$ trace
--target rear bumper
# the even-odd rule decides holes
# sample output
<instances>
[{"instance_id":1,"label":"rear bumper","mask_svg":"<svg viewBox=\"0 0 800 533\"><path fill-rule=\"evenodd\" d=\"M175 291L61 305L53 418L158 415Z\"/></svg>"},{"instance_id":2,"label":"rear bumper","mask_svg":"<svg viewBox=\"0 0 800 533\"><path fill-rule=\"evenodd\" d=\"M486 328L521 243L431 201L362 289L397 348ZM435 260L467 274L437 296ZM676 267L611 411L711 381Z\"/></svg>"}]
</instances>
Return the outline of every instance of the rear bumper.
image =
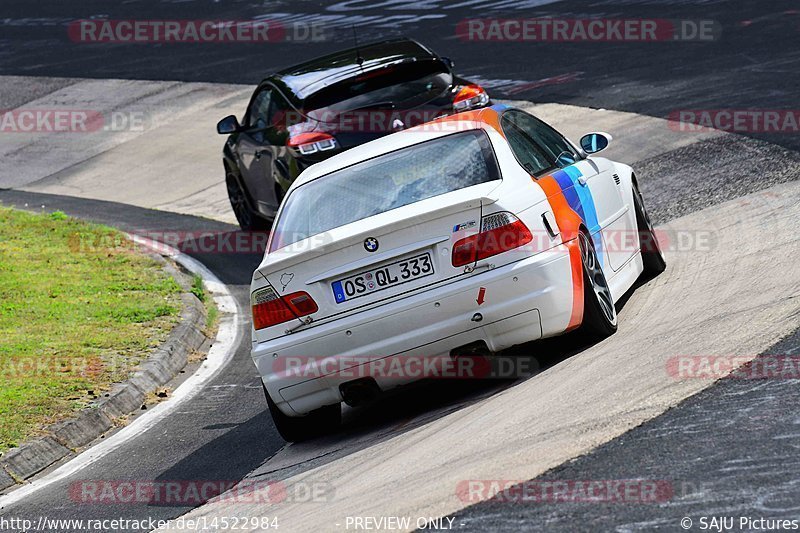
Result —
<instances>
[{"instance_id":1,"label":"rear bumper","mask_svg":"<svg viewBox=\"0 0 800 533\"><path fill-rule=\"evenodd\" d=\"M382 390L427 377L416 363L438 358L449 361L452 349L483 340L492 352L566 331L572 311L573 286L569 255L566 244L517 262L487 271L477 270L475 274L447 285L269 341L253 345L252 356L268 392L282 411L288 415L301 415L320 407L342 401L339 385L360 377L372 377ZM481 288L485 289L483 303L478 306L477 299ZM476 312L482 315L480 323L472 320Z\"/></svg>"}]
</instances>

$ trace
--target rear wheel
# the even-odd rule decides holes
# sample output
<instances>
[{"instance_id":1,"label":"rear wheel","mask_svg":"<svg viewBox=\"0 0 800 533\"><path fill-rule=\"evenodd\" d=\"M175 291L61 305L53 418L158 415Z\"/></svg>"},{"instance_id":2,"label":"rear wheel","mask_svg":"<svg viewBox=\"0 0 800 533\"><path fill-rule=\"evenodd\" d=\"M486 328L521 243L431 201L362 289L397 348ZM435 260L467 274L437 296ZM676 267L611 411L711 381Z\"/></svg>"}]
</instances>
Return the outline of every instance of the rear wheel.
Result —
<instances>
[{"instance_id":1,"label":"rear wheel","mask_svg":"<svg viewBox=\"0 0 800 533\"><path fill-rule=\"evenodd\" d=\"M341 403L325 406L301 417L290 417L281 412L271 398L264 386L264 391L272 418L280 435L288 442L297 442L306 440L335 431L341 423Z\"/></svg>"},{"instance_id":2,"label":"rear wheel","mask_svg":"<svg viewBox=\"0 0 800 533\"><path fill-rule=\"evenodd\" d=\"M593 243L586 233L580 232L578 239L583 269L584 293L584 310L581 330L591 336L600 337L606 337L614 333L617 329L617 316L612 296L601 265L597 257Z\"/></svg>"},{"instance_id":3,"label":"rear wheel","mask_svg":"<svg viewBox=\"0 0 800 533\"><path fill-rule=\"evenodd\" d=\"M655 234L653 226L649 216L644 206L643 199L635 182L633 188L634 204L642 258L644 267L643 274L646 278L651 278L655 277L664 271L666 267L666 262Z\"/></svg>"},{"instance_id":4,"label":"rear wheel","mask_svg":"<svg viewBox=\"0 0 800 533\"><path fill-rule=\"evenodd\" d=\"M226 177L226 183L228 194L232 209L242 230L247 231L262 231L269 229L269 224L261 217L251 210L248 204L243 190L234 176L230 174Z\"/></svg>"}]
</instances>

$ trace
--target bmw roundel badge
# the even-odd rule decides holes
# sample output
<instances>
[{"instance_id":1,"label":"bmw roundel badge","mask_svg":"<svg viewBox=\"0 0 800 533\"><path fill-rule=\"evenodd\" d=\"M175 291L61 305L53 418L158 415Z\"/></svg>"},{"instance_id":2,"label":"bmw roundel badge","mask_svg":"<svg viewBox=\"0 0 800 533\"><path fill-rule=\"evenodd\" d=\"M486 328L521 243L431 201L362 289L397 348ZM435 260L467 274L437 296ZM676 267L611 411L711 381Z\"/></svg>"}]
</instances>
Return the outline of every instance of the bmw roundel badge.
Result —
<instances>
[{"instance_id":1,"label":"bmw roundel badge","mask_svg":"<svg viewBox=\"0 0 800 533\"><path fill-rule=\"evenodd\" d=\"M364 240L364 246L365 250L369 252L373 252L377 251L379 247L379 243L377 239L373 237L370 237Z\"/></svg>"}]
</instances>

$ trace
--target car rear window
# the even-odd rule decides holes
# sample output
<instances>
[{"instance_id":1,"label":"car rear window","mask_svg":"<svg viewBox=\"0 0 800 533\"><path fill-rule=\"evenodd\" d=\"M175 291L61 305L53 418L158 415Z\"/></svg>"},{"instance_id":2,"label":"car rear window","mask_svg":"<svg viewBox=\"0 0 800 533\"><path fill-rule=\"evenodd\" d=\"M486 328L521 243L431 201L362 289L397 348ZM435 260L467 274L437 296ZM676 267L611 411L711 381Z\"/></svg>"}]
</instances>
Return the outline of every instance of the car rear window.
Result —
<instances>
[{"instance_id":1,"label":"car rear window","mask_svg":"<svg viewBox=\"0 0 800 533\"><path fill-rule=\"evenodd\" d=\"M432 59L404 63L394 64L361 74L321 90L309 96L303 104L304 111L308 112L310 116L317 119L331 113L335 114L360 109L385 108L390 104L400 109L414 106L438 96L450 87L453 80L448 68L441 60Z\"/></svg>"},{"instance_id":2,"label":"car rear window","mask_svg":"<svg viewBox=\"0 0 800 533\"><path fill-rule=\"evenodd\" d=\"M490 142L484 130L472 130L437 138L376 157L339 170L306 183L293 190L286 199L281 214L275 224L270 249L272 251L335 228L432 197L501 178Z\"/></svg>"}]
</instances>

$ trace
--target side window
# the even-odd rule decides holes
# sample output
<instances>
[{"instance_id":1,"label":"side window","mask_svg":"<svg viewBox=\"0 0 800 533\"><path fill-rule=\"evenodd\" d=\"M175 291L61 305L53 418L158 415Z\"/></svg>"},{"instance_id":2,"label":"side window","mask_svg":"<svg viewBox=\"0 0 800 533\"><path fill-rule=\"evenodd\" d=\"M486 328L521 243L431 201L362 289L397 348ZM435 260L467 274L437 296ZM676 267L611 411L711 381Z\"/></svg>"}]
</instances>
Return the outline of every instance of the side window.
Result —
<instances>
[{"instance_id":1,"label":"side window","mask_svg":"<svg viewBox=\"0 0 800 533\"><path fill-rule=\"evenodd\" d=\"M274 92L272 96L269 115L270 121L270 125L274 125L279 130L284 130L295 124L299 121L299 115L280 93Z\"/></svg>"},{"instance_id":2,"label":"side window","mask_svg":"<svg viewBox=\"0 0 800 533\"><path fill-rule=\"evenodd\" d=\"M514 124L528 135L531 139L545 150L549 158L553 161L557 161L559 166L566 166L579 160L581 157L572 145L560 134L554 129L539 119L528 114L517 110L507 111L503 116L504 118L508 117L508 121Z\"/></svg>"},{"instance_id":3,"label":"side window","mask_svg":"<svg viewBox=\"0 0 800 533\"><path fill-rule=\"evenodd\" d=\"M259 91L252 101L247 113L246 127L251 128L266 128L269 124L269 113L272 96L272 90L268 88L264 88Z\"/></svg>"},{"instance_id":4,"label":"side window","mask_svg":"<svg viewBox=\"0 0 800 533\"><path fill-rule=\"evenodd\" d=\"M505 113L501 119L501 124L507 140L511 149L521 166L530 174L534 176L538 175L547 170L555 167L555 158L548 157L545 151L533 141L528 133L508 117L509 113Z\"/></svg>"},{"instance_id":5,"label":"side window","mask_svg":"<svg viewBox=\"0 0 800 533\"><path fill-rule=\"evenodd\" d=\"M286 127L298 122L299 116L281 94L268 87L261 90L255 97L252 102L247 114L247 127L262 129L277 124Z\"/></svg>"}]
</instances>

